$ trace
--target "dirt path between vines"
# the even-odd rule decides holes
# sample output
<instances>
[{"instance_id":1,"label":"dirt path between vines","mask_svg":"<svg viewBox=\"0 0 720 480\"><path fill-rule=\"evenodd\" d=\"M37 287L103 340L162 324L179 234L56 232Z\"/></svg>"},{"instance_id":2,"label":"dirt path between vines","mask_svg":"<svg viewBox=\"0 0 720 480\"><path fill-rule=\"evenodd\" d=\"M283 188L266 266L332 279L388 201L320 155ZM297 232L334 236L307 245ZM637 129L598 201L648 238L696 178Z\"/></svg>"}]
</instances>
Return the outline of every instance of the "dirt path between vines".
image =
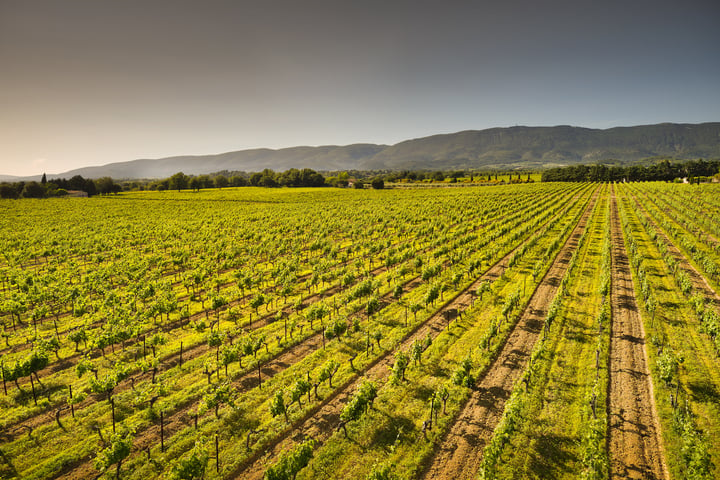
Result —
<instances>
[{"instance_id":1,"label":"dirt path between vines","mask_svg":"<svg viewBox=\"0 0 720 480\"><path fill-rule=\"evenodd\" d=\"M596 189L581 218L555 258L554 262L538 286L496 360L492 362L439 446L420 478L426 479L463 480L476 478L482 458L482 451L491 438L494 430L501 418L505 405L515 383L525 369L534 345L542 331L549 304L555 296L573 253L576 249L600 191Z\"/></svg>"},{"instance_id":2,"label":"dirt path between vines","mask_svg":"<svg viewBox=\"0 0 720 480\"><path fill-rule=\"evenodd\" d=\"M609 393L608 398L610 479L636 479L657 480L669 478L665 462L660 430L655 407L652 382L649 373L649 363L645 346L645 333L636 302L630 267L619 217L614 187L611 196L612 278L611 300L612 312L611 340L609 357Z\"/></svg>"}]
</instances>

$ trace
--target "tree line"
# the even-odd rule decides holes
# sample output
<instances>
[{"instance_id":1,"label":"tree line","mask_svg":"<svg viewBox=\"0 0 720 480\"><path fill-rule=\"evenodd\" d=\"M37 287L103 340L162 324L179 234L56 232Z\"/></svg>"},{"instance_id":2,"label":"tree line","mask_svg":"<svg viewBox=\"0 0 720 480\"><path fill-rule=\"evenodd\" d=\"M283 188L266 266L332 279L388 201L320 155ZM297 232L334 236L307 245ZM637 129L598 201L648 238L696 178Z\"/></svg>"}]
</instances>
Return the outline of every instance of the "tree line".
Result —
<instances>
[{"instance_id":1,"label":"tree line","mask_svg":"<svg viewBox=\"0 0 720 480\"><path fill-rule=\"evenodd\" d=\"M43 198L67 196L69 192L76 191L84 192L89 196L100 194L104 194L117 193L123 190L122 186L109 177L103 177L96 179L86 179L79 175L74 176L69 179L61 178L48 181L47 177L44 173L40 182L34 181L27 182L23 181L0 184L0 198L10 199L21 198Z\"/></svg>"},{"instance_id":2,"label":"tree line","mask_svg":"<svg viewBox=\"0 0 720 480\"><path fill-rule=\"evenodd\" d=\"M203 188L221 188L229 186L237 187L248 186L277 187L283 186L290 187L316 187L325 186L325 177L312 169L306 168L301 170L293 168L282 172L276 172L271 169L265 169L261 172L246 174L238 172L229 177L222 173L216 174L212 176L208 175L190 176L179 172L166 179L160 181L151 186L158 190L181 190L186 189L199 190Z\"/></svg>"},{"instance_id":3,"label":"tree line","mask_svg":"<svg viewBox=\"0 0 720 480\"><path fill-rule=\"evenodd\" d=\"M697 180L717 175L720 170L720 160L705 160L701 159L684 162L671 162L666 159L655 164L645 166L641 165L621 166L600 164L592 165L578 165L548 169L542 173L542 182L566 181L571 182L591 182L654 181L672 181L682 178Z\"/></svg>"},{"instance_id":4,"label":"tree line","mask_svg":"<svg viewBox=\"0 0 720 480\"><path fill-rule=\"evenodd\" d=\"M169 190L191 190L198 191L202 189L251 186L268 187L343 187L383 189L386 183L419 183L434 182L457 183L461 182L482 183L517 183L532 182L529 172L513 172L442 171L409 170L395 171L364 171L354 170L338 172L318 172L309 168L298 169L293 168L280 172L267 168L260 172L224 171L211 174L193 175L178 172L164 179L115 180L108 176L96 179L86 179L79 175L69 179L61 178L48 180L44 173L40 182L35 181L7 183L0 184L0 198L42 198L64 196L73 191L85 192L88 196L117 193L123 191L150 190L160 191Z\"/></svg>"}]
</instances>

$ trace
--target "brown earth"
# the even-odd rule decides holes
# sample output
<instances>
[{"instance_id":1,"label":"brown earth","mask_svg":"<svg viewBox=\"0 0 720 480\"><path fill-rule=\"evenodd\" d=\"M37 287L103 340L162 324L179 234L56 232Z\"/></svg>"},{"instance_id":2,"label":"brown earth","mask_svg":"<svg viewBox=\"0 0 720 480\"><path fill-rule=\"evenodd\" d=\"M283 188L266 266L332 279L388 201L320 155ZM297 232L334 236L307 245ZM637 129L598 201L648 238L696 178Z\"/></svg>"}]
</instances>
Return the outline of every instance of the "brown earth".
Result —
<instances>
[{"instance_id":1,"label":"brown earth","mask_svg":"<svg viewBox=\"0 0 720 480\"><path fill-rule=\"evenodd\" d=\"M476 478L482 458L482 451L491 438L494 430L501 418L505 403L509 397L515 383L525 369L536 341L542 331L549 304L555 296L573 253L576 249L598 195L597 189L583 215L559 252L550 268L536 289L513 331L509 336L498 357L489 367L442 441L422 475L422 479L444 479L463 480Z\"/></svg>"},{"instance_id":2,"label":"brown earth","mask_svg":"<svg viewBox=\"0 0 720 480\"><path fill-rule=\"evenodd\" d=\"M619 218L614 188L611 197L612 271L611 307L612 311L611 342L609 356L609 392L608 399L610 479L648 479L657 480L669 478L665 462L660 430L655 407L652 382L649 373L649 363L645 346L645 332L636 301L630 268Z\"/></svg>"}]
</instances>

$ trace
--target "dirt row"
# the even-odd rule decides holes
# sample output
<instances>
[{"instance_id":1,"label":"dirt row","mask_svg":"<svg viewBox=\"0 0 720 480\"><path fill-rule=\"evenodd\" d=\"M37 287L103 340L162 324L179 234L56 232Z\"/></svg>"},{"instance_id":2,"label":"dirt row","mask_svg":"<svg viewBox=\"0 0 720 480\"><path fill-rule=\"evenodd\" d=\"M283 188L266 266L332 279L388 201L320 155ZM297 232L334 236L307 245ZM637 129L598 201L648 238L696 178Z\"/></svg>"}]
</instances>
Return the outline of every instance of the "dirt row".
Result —
<instances>
[{"instance_id":1,"label":"dirt row","mask_svg":"<svg viewBox=\"0 0 720 480\"><path fill-rule=\"evenodd\" d=\"M476 387L425 467L421 479L474 479L477 475L482 457L482 451L491 439L494 430L501 419L505 404L517 380L522 374L528 364L533 347L542 330L548 307L554 297L584 230L599 194L597 188L582 216L533 294L513 330L509 335L497 358L492 362L483 376L479 378Z\"/></svg>"},{"instance_id":2,"label":"dirt row","mask_svg":"<svg viewBox=\"0 0 720 480\"><path fill-rule=\"evenodd\" d=\"M644 327L638 309L624 237L620 223L614 186L611 196L611 227L612 247L611 304L612 308L611 337L609 353L608 436L610 463L610 478L658 480L669 478L654 399L652 380L649 373L649 361L647 356Z\"/></svg>"}]
</instances>

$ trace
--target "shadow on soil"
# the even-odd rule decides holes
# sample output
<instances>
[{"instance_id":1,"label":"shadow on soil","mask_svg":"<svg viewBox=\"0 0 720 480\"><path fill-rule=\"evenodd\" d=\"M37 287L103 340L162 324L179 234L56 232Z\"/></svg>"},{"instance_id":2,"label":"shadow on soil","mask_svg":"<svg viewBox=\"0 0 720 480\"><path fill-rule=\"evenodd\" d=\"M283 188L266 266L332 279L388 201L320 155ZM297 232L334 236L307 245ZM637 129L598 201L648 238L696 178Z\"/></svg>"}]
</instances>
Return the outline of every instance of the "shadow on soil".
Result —
<instances>
[{"instance_id":1,"label":"shadow on soil","mask_svg":"<svg viewBox=\"0 0 720 480\"><path fill-rule=\"evenodd\" d=\"M529 478L545 479L556 478L569 474L576 470L578 465L579 459L572 451L576 446L576 440L568 437L551 434L544 434L539 436L536 446L529 461Z\"/></svg>"},{"instance_id":2,"label":"shadow on soil","mask_svg":"<svg viewBox=\"0 0 720 480\"><path fill-rule=\"evenodd\" d=\"M699 402L715 404L716 405L720 405L720 393L714 385L706 381L701 381L699 382L691 382L688 386L694 399Z\"/></svg>"},{"instance_id":3,"label":"shadow on soil","mask_svg":"<svg viewBox=\"0 0 720 480\"><path fill-rule=\"evenodd\" d=\"M378 446L388 452L392 451L392 447L398 443L402 442L406 436L413 434L415 429L415 425L412 419L402 416L392 416L385 412L380 412L383 418L379 420L379 424L378 428L374 430L373 435L365 441L361 441L360 443L373 446L373 448Z\"/></svg>"}]
</instances>

